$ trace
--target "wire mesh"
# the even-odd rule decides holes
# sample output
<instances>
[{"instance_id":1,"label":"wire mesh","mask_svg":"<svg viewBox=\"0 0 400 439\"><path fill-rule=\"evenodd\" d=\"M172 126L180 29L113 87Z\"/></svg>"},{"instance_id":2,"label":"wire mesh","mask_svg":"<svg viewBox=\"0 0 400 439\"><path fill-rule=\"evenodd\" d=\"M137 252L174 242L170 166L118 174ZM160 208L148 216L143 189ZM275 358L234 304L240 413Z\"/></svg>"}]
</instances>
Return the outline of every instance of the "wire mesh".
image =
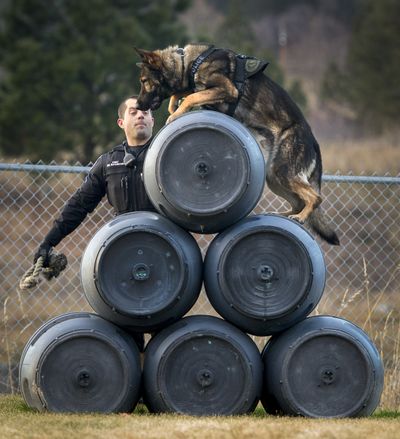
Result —
<instances>
[{"instance_id":1,"label":"wire mesh","mask_svg":"<svg viewBox=\"0 0 400 439\"><path fill-rule=\"evenodd\" d=\"M81 165L34 164L26 163L22 165L2 163L0 167L0 235L1 244L0 267L0 297L3 317L0 326L0 393L18 392L18 364L24 345L36 329L51 317L70 311L92 311L85 300L80 281L80 258L92 234L113 217L110 206L104 200L86 219L81 226L59 244L56 250L66 254L69 262L67 270L50 282L43 282L35 289L23 292L18 289L19 280L32 265L33 255L65 203L79 186L89 168ZM396 408L400 406L399 378L400 326L400 211L398 207L400 196L400 177L352 176L329 175L323 178L323 209L340 236L341 247L332 247L318 240L324 254L327 270L327 280L323 297L313 314L329 314L347 319L360 326L369 334L381 353L386 368L386 383L382 401L385 407ZM282 212L288 210L288 206L266 188L254 213ZM203 291L190 314L215 314ZM204 256L214 235L195 235ZM267 337L253 337L261 350Z\"/></svg>"}]
</instances>

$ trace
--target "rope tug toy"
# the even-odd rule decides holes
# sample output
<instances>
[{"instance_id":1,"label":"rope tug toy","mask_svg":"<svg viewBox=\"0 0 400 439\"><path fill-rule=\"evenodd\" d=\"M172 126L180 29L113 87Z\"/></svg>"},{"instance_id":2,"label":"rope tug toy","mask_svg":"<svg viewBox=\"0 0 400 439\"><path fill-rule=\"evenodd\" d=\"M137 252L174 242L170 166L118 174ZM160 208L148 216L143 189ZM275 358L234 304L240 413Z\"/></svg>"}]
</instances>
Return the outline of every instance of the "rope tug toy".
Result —
<instances>
[{"instance_id":1,"label":"rope tug toy","mask_svg":"<svg viewBox=\"0 0 400 439\"><path fill-rule=\"evenodd\" d=\"M60 254L52 253L49 257L49 263L47 267L43 266L45 260L44 256L39 257L35 264L26 272L20 281L19 286L21 290L26 290L34 287L38 285L42 280L40 276L41 274L48 281L59 276L60 273L66 268L67 264L67 259L65 255L61 253Z\"/></svg>"}]
</instances>

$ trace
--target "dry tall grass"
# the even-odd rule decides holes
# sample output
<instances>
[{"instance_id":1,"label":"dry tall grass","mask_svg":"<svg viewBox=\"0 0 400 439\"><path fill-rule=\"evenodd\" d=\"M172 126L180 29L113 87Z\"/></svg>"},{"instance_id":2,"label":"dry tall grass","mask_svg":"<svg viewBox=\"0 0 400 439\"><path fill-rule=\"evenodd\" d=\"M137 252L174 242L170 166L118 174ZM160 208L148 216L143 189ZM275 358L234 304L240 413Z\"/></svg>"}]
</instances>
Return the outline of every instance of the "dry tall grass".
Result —
<instances>
[{"instance_id":1,"label":"dry tall grass","mask_svg":"<svg viewBox=\"0 0 400 439\"><path fill-rule=\"evenodd\" d=\"M384 363L385 375L384 387L379 408L400 410L400 322L398 311L389 310L386 314L386 318L382 319L378 310L385 311L388 291L385 287L377 294L373 294L370 289L369 275L367 269L367 265L365 259L363 260L364 270L364 284L361 288L350 293L347 289L339 299L339 303L333 311L331 306L324 306L323 302L318 305L313 314L325 314L334 313L335 316L343 318L349 313L358 317L351 320L367 333L377 348ZM387 280L387 285L391 284L393 280L400 279L400 266L399 264ZM400 300L399 294L391 295L398 303Z\"/></svg>"},{"instance_id":2,"label":"dry tall grass","mask_svg":"<svg viewBox=\"0 0 400 439\"><path fill-rule=\"evenodd\" d=\"M363 174L368 175L374 174L379 175L383 175L387 174L395 176L400 174L400 142L397 136L382 136L371 139L334 141L319 141L321 149L323 164L325 173L335 173L338 169L343 175L351 172L355 175Z\"/></svg>"}]
</instances>

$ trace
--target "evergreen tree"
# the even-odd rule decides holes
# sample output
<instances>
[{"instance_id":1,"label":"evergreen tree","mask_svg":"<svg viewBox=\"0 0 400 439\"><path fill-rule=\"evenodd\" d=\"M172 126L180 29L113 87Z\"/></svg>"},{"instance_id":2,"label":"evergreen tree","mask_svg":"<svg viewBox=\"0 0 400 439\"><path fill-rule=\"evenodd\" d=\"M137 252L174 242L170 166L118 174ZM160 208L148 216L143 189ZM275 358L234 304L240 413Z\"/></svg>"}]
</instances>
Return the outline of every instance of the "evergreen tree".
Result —
<instances>
[{"instance_id":1,"label":"evergreen tree","mask_svg":"<svg viewBox=\"0 0 400 439\"><path fill-rule=\"evenodd\" d=\"M382 0L378 2L372 0L368 0L364 12L355 28L349 52L348 62L349 96L351 102L366 124L380 130L388 126L398 125L398 117L400 110L400 29L399 23L400 3L396 0Z\"/></svg>"},{"instance_id":2,"label":"evergreen tree","mask_svg":"<svg viewBox=\"0 0 400 439\"><path fill-rule=\"evenodd\" d=\"M322 84L323 97L350 104L358 116L359 122L367 129L378 132L388 128L390 129L398 125L398 115L400 111L400 30L398 18L400 14L400 3L396 0L382 0L378 2L371 0L366 0L362 12L355 24L345 69L342 73L336 66L331 66Z\"/></svg>"},{"instance_id":3,"label":"evergreen tree","mask_svg":"<svg viewBox=\"0 0 400 439\"><path fill-rule=\"evenodd\" d=\"M218 31L216 37L218 41L218 44L228 47L237 52L240 53L248 54L254 51L255 43L255 37L248 18L244 12L243 3L239 0L231 0L229 5L224 21Z\"/></svg>"},{"instance_id":4,"label":"evergreen tree","mask_svg":"<svg viewBox=\"0 0 400 439\"><path fill-rule=\"evenodd\" d=\"M23 155L33 160L54 158L60 150L73 150L81 161L94 160L94 147L108 148L121 136L115 124L117 104L126 96L139 91L138 69L135 64L138 60L134 47L152 48L181 43L186 36L174 16L189 5L187 0L162 0L155 2L140 0L90 0L86 1L70 0L12 0L4 12L3 24L0 30L0 53L2 73L0 80L0 150L7 155Z\"/></svg>"}]
</instances>

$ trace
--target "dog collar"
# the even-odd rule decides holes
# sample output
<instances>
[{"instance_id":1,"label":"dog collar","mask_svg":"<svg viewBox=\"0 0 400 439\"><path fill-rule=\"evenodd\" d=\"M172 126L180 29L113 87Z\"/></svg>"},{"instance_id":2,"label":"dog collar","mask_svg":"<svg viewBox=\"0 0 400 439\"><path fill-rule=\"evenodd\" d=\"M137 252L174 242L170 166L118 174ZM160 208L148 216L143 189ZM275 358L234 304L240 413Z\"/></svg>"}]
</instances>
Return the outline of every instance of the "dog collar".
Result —
<instances>
[{"instance_id":1,"label":"dog collar","mask_svg":"<svg viewBox=\"0 0 400 439\"><path fill-rule=\"evenodd\" d=\"M183 48L180 47L176 49L176 53L177 53L180 55L181 59L181 84L183 84L184 80L185 67L184 63L184 59L185 53Z\"/></svg>"}]
</instances>

